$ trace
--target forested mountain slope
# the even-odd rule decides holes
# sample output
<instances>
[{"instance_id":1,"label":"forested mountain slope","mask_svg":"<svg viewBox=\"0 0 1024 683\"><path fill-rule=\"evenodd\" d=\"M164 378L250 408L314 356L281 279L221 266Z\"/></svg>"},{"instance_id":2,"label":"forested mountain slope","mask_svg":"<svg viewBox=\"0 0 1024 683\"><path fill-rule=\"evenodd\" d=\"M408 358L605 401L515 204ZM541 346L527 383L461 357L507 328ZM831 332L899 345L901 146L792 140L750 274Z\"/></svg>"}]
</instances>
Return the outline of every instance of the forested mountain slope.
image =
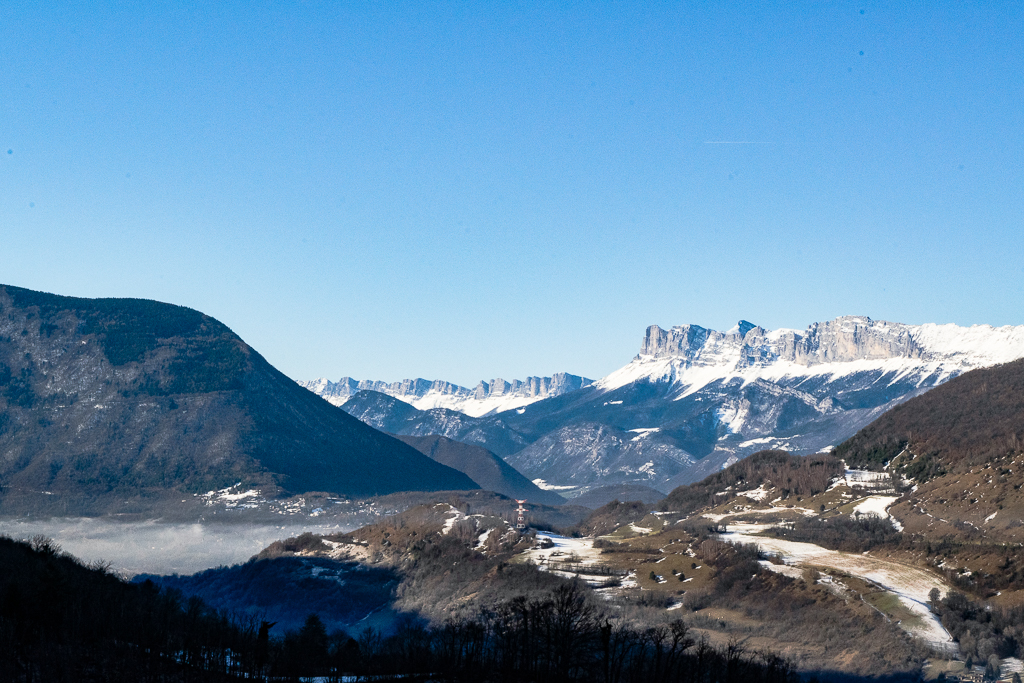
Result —
<instances>
[{"instance_id":1,"label":"forested mountain slope","mask_svg":"<svg viewBox=\"0 0 1024 683\"><path fill-rule=\"evenodd\" d=\"M933 537L986 538L993 541L1024 541L1024 492L1024 359L993 367L974 370L890 411L834 450L836 456L844 458L849 465L897 472L916 481L918 487L893 506L892 511L910 530Z\"/></svg>"},{"instance_id":2,"label":"forested mountain slope","mask_svg":"<svg viewBox=\"0 0 1024 683\"><path fill-rule=\"evenodd\" d=\"M61 514L144 511L154 504L242 482L269 491L297 493L314 490L356 495L409 490L463 490L477 487L467 476L430 460L414 449L358 421L285 377L219 321L190 309L148 300L71 298L0 285L0 511L43 511Z\"/></svg>"}]
</instances>

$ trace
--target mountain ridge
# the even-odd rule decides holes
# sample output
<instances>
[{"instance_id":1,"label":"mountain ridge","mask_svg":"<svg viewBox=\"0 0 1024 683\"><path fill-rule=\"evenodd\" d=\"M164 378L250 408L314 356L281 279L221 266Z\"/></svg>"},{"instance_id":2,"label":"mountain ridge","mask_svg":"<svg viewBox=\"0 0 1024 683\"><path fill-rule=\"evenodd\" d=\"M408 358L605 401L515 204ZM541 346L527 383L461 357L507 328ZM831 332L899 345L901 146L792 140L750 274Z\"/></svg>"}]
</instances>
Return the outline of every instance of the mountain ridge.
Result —
<instances>
[{"instance_id":1,"label":"mountain ridge","mask_svg":"<svg viewBox=\"0 0 1024 683\"><path fill-rule=\"evenodd\" d=\"M647 328L637 356L624 367L591 384L514 409L477 417L444 408L421 411L406 403L401 407L368 390L352 395L343 409L393 433L423 435L434 433L490 449L529 478L582 492L599 486L636 484L662 490L699 480L755 452L774 448L805 455L833 448L891 408L969 370L1024 357L1024 326L905 325L858 316L846 316L798 330L767 330L744 320L725 334L694 325Z\"/></svg>"},{"instance_id":2,"label":"mountain ridge","mask_svg":"<svg viewBox=\"0 0 1024 683\"><path fill-rule=\"evenodd\" d=\"M629 364L594 383L598 388L613 389L644 377L688 386L692 390L717 379L744 379L832 375L873 370L904 373L919 365L938 381L943 381L965 370L1007 362L1024 356L1024 325L995 327L988 325L959 326L954 324L909 325L876 320L863 316L846 316L822 323L812 323L804 332L783 328L770 331L743 320L732 331L724 333L694 325L683 325L664 330L654 324L647 328L639 353Z\"/></svg>"},{"instance_id":3,"label":"mountain ridge","mask_svg":"<svg viewBox=\"0 0 1024 683\"><path fill-rule=\"evenodd\" d=\"M411 446L434 460L466 474L483 489L492 491L516 499L528 499L531 503L557 506L568 502L554 492L544 491L499 457L482 447L455 441L439 435L416 436L406 435L395 435L399 440Z\"/></svg>"}]
</instances>

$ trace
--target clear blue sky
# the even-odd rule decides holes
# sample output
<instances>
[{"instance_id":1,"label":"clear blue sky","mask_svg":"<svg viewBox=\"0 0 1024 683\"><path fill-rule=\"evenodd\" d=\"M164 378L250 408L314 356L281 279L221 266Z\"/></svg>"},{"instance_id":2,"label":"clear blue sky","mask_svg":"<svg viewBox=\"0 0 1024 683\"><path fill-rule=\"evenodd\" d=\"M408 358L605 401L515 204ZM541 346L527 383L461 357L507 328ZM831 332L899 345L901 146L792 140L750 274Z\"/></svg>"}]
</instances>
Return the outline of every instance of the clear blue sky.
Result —
<instances>
[{"instance_id":1,"label":"clear blue sky","mask_svg":"<svg viewBox=\"0 0 1024 683\"><path fill-rule=\"evenodd\" d=\"M796 327L850 313L905 322L1024 324L1024 20L1020 3L852 2L599 3L266 2L210 3L0 3L0 282L69 295L144 297L186 305L218 317L291 377L440 378L463 383L566 371L598 378L630 360L647 325L699 324L725 330L743 317L766 327Z\"/></svg>"}]
</instances>

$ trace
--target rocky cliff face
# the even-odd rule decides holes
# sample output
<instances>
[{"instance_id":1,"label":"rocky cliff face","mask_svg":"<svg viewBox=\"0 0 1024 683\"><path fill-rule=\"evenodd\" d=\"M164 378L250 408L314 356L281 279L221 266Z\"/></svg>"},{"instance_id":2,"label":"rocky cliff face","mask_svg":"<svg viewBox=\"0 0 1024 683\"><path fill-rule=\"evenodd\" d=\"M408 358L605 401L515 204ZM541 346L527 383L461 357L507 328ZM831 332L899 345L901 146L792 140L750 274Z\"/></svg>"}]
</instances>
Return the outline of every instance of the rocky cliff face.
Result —
<instances>
[{"instance_id":1,"label":"rocky cliff face","mask_svg":"<svg viewBox=\"0 0 1024 683\"><path fill-rule=\"evenodd\" d=\"M914 338L919 327L873 320L865 317L850 316L812 325L802 332L783 329L770 331L743 320L732 331L724 333L692 325L676 326L667 331L655 325L648 328L641 346L640 356L654 359L667 358L679 359L694 365L720 365L735 361L740 367L765 366L778 361L785 361L806 367L826 363L899 358L910 359L936 359L942 356L941 352L929 352Z\"/></svg>"},{"instance_id":2,"label":"rocky cliff face","mask_svg":"<svg viewBox=\"0 0 1024 683\"><path fill-rule=\"evenodd\" d=\"M298 383L336 405L342 405L358 392L365 390L389 395L422 410L441 408L459 411L472 416L481 416L521 407L537 401L556 396L588 386L593 380L565 373L557 373L551 377L529 377L525 380L506 381L500 378L480 382L475 388L471 389L441 380L408 379L391 383L367 380L355 380L349 377L343 377L336 383L322 378Z\"/></svg>"}]
</instances>

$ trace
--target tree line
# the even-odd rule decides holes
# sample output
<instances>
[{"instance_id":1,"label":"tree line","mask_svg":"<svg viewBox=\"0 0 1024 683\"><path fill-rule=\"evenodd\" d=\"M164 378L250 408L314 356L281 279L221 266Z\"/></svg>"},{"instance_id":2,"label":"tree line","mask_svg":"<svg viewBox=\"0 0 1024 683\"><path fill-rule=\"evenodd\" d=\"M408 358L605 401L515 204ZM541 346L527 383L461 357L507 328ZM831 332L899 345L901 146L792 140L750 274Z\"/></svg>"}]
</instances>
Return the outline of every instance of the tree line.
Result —
<instances>
[{"instance_id":1,"label":"tree line","mask_svg":"<svg viewBox=\"0 0 1024 683\"><path fill-rule=\"evenodd\" d=\"M930 595L930 606L959 645L962 656L968 664L985 665L987 677L992 681L999 676L999 658L1012 657L1024 657L1024 605L1000 606L972 600L963 594L953 590L940 600L938 589L933 589Z\"/></svg>"},{"instance_id":2,"label":"tree line","mask_svg":"<svg viewBox=\"0 0 1024 683\"><path fill-rule=\"evenodd\" d=\"M710 645L706 639L696 637L682 619L663 624L640 626L613 620L595 604L581 582L565 582L541 597L518 596L470 617L452 618L435 627L411 622L386 639L368 630L349 651L359 656L359 673L371 676L426 673L451 681L540 682L668 683L677 681L690 683L735 682L794 683L799 679L787 660L768 652L748 652L734 643L721 650Z\"/></svg>"}]
</instances>

